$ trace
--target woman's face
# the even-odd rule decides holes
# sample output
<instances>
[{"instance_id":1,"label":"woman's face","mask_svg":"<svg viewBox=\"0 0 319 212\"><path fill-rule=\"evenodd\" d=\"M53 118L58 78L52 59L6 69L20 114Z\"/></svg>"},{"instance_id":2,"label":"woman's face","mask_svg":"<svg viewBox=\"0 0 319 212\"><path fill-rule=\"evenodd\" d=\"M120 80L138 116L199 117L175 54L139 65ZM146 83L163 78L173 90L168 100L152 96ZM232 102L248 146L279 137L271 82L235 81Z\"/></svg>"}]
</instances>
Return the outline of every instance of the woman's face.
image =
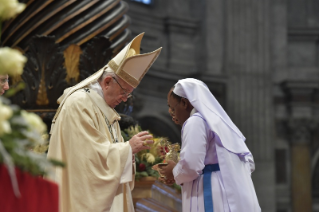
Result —
<instances>
[{"instance_id":1,"label":"woman's face","mask_svg":"<svg viewBox=\"0 0 319 212\"><path fill-rule=\"evenodd\" d=\"M9 78L8 75L0 75L0 95L2 95L6 92L5 91L9 89L9 81L8 83Z\"/></svg>"},{"instance_id":2,"label":"woman's face","mask_svg":"<svg viewBox=\"0 0 319 212\"><path fill-rule=\"evenodd\" d=\"M178 125L182 126L187 119L188 119L190 114L188 110L187 112L187 105L185 105L185 99L180 101L172 96L171 94L172 90L168 93L167 98L167 103L169 108L168 111L171 116L174 123Z\"/></svg>"}]
</instances>

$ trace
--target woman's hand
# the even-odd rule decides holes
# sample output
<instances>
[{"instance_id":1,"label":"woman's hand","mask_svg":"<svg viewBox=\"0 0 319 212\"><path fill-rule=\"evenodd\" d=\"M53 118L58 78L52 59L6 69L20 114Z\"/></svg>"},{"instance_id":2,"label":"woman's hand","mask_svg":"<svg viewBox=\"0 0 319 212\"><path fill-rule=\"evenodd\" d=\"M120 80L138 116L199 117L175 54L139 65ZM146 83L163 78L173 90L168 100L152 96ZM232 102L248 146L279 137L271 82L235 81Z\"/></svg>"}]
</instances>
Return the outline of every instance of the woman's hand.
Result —
<instances>
[{"instance_id":1,"label":"woman's hand","mask_svg":"<svg viewBox=\"0 0 319 212\"><path fill-rule=\"evenodd\" d=\"M166 179L163 177L159 177L158 180L163 183L170 186L174 184L175 182L175 180L173 179Z\"/></svg>"},{"instance_id":2,"label":"woman's hand","mask_svg":"<svg viewBox=\"0 0 319 212\"><path fill-rule=\"evenodd\" d=\"M167 160L167 165L163 166L158 166L158 169L160 174L165 176L166 180L169 180L174 179L174 176L172 171L176 164L174 161L170 160L168 162Z\"/></svg>"}]
</instances>

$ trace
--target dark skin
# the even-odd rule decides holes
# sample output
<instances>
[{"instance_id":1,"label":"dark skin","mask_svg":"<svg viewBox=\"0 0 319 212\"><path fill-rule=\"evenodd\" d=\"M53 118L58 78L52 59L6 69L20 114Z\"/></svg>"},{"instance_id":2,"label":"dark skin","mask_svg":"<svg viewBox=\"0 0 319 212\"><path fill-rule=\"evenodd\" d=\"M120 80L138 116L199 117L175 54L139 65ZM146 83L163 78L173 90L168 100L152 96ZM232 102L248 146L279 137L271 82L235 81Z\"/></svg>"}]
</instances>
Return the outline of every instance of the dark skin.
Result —
<instances>
[{"instance_id":1,"label":"dark skin","mask_svg":"<svg viewBox=\"0 0 319 212\"><path fill-rule=\"evenodd\" d=\"M193 108L188 99L185 98L177 99L172 96L173 88L169 91L169 92L167 96L167 102L169 109L168 111L172 118L175 124L182 126L185 122L190 116L190 114ZM164 177L160 177L159 180L164 183L170 185L174 183L174 176L172 171L176 164L174 161L169 160L165 166L158 167L160 174L166 176Z\"/></svg>"}]
</instances>

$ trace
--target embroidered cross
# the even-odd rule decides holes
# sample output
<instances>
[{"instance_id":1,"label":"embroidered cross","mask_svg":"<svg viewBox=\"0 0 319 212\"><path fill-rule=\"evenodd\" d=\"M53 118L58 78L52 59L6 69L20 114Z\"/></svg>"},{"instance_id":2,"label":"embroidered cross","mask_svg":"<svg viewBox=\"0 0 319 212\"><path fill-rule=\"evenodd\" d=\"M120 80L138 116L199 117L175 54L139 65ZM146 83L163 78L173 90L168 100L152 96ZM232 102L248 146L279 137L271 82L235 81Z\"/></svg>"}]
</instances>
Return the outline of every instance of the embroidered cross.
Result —
<instances>
[{"instance_id":1,"label":"embroidered cross","mask_svg":"<svg viewBox=\"0 0 319 212\"><path fill-rule=\"evenodd\" d=\"M90 93L90 90L88 88L84 88L85 91L89 93Z\"/></svg>"}]
</instances>

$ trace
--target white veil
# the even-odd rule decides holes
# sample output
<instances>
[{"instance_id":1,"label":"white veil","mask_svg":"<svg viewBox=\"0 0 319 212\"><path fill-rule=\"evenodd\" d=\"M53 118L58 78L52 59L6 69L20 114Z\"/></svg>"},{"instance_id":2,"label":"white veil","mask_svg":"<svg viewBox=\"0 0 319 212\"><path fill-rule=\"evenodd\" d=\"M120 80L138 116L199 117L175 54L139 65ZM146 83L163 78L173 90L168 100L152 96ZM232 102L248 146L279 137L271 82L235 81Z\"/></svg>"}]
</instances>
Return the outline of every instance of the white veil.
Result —
<instances>
[{"instance_id":1,"label":"white veil","mask_svg":"<svg viewBox=\"0 0 319 212\"><path fill-rule=\"evenodd\" d=\"M215 98L208 88L206 84L199 80L191 78L187 78L178 81L175 85L173 92L177 95L188 99L193 106L204 118L207 122L211 130L216 133L219 137L223 146L228 150L234 153L241 154L250 153L245 143L245 137L232 121L230 118Z\"/></svg>"}]
</instances>

